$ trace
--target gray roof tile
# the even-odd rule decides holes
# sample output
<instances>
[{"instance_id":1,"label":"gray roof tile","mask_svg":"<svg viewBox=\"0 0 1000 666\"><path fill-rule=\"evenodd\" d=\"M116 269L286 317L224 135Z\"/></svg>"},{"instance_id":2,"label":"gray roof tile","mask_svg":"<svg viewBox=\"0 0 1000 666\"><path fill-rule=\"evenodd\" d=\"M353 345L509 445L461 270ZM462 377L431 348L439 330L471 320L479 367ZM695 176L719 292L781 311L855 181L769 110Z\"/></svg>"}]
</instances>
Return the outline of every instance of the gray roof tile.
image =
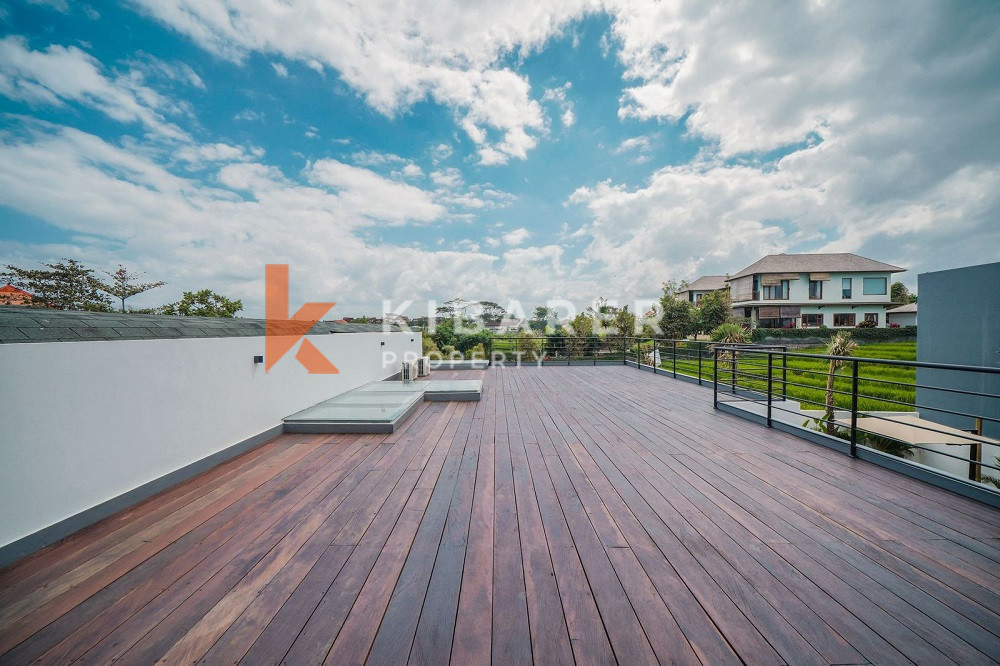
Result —
<instances>
[{"instance_id":1,"label":"gray roof tile","mask_svg":"<svg viewBox=\"0 0 1000 666\"><path fill-rule=\"evenodd\" d=\"M0 306L0 343L106 340L129 340L264 336L264 320L258 319L189 317L165 315L146 315L122 313L101 313L51 310L24 307ZM379 332L383 330L381 324L339 324L332 322L319 322L311 329L310 334ZM399 330L396 326L389 330Z\"/></svg>"},{"instance_id":2,"label":"gray roof tile","mask_svg":"<svg viewBox=\"0 0 1000 666\"><path fill-rule=\"evenodd\" d=\"M849 253L832 253L830 254L778 254L766 256L730 277L729 280L756 274L778 273L827 272L904 272L906 269Z\"/></svg>"},{"instance_id":3,"label":"gray roof tile","mask_svg":"<svg viewBox=\"0 0 1000 666\"><path fill-rule=\"evenodd\" d=\"M30 338L18 328L14 326L0 326L0 343L28 341Z\"/></svg>"}]
</instances>

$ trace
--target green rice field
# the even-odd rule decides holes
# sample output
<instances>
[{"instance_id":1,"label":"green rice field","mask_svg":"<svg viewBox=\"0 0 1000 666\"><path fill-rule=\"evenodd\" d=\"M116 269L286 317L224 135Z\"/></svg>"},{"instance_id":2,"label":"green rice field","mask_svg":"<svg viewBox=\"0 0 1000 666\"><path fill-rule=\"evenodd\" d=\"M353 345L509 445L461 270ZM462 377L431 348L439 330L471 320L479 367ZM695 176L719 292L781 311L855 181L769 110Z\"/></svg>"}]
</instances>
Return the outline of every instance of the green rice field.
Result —
<instances>
[{"instance_id":1,"label":"green rice field","mask_svg":"<svg viewBox=\"0 0 1000 666\"><path fill-rule=\"evenodd\" d=\"M859 394L858 409L864 411L911 411L915 396L915 369L911 367L861 363L859 367ZM804 408L824 408L829 360L787 357L786 396L801 403ZM767 387L767 358L760 353L744 352L738 356L738 383L741 388L765 391ZM852 355L858 358L916 360L916 341L895 341L859 345ZM677 372L697 377L698 364L695 350L678 349ZM838 369L834 390L849 393L851 388L850 365ZM781 378L780 357L775 356L772 383L775 391L781 391ZM702 361L702 377L711 380L713 373L713 360L707 356ZM670 348L661 350L661 369L673 370ZM839 408L850 409L851 396L837 393L834 400ZM720 385L730 379L730 365L720 363L719 376ZM825 353L824 347L809 347L790 350L798 353L819 354ZM685 353L694 355L694 359L681 359Z\"/></svg>"}]
</instances>

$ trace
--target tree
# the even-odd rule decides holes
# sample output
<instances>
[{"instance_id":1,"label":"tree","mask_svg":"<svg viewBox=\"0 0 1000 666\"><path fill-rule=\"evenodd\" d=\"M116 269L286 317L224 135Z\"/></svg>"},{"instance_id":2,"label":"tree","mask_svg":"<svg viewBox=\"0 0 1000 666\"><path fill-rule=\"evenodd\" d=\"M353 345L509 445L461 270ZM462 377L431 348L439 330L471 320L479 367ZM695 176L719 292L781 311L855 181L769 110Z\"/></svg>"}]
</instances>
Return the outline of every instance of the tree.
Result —
<instances>
[{"instance_id":1,"label":"tree","mask_svg":"<svg viewBox=\"0 0 1000 666\"><path fill-rule=\"evenodd\" d=\"M533 331L545 333L550 329L555 331L558 327L558 314L556 310L545 306L539 306L534 309L533 317L529 320L529 326Z\"/></svg>"},{"instance_id":2,"label":"tree","mask_svg":"<svg viewBox=\"0 0 1000 666\"><path fill-rule=\"evenodd\" d=\"M618 336L634 336L636 333L636 315L628 311L628 305L624 305L615 315L613 320L613 325Z\"/></svg>"},{"instance_id":3,"label":"tree","mask_svg":"<svg viewBox=\"0 0 1000 666\"><path fill-rule=\"evenodd\" d=\"M224 296L207 289L196 292L184 292L182 299L177 302L163 307L163 313L176 315L189 316L233 318L243 307L241 300L231 300Z\"/></svg>"},{"instance_id":4,"label":"tree","mask_svg":"<svg viewBox=\"0 0 1000 666\"><path fill-rule=\"evenodd\" d=\"M422 355L426 356L430 356L438 359L442 358L442 354L431 336L425 332L422 332Z\"/></svg>"},{"instance_id":5,"label":"tree","mask_svg":"<svg viewBox=\"0 0 1000 666\"><path fill-rule=\"evenodd\" d=\"M131 273L120 263L118 269L112 272L101 270L111 278L111 285L103 285L103 290L120 300L122 313L126 311L125 300L130 297L167 284L161 281L146 283L140 283L136 281L143 273Z\"/></svg>"},{"instance_id":6,"label":"tree","mask_svg":"<svg viewBox=\"0 0 1000 666\"><path fill-rule=\"evenodd\" d=\"M720 325L711 331L711 340L725 344L744 344L748 342L749 338L745 329L736 323L728 322Z\"/></svg>"},{"instance_id":7,"label":"tree","mask_svg":"<svg viewBox=\"0 0 1000 666\"><path fill-rule=\"evenodd\" d=\"M679 281L672 279L661 284L664 295L676 296L680 292L685 290L689 285L688 280L683 280Z\"/></svg>"},{"instance_id":8,"label":"tree","mask_svg":"<svg viewBox=\"0 0 1000 666\"><path fill-rule=\"evenodd\" d=\"M593 335L594 325L594 318L587 312L582 312L573 319L570 324L572 333L566 340L567 352L570 357L579 357L584 356L589 345L589 338Z\"/></svg>"},{"instance_id":9,"label":"tree","mask_svg":"<svg viewBox=\"0 0 1000 666\"><path fill-rule=\"evenodd\" d=\"M890 293L891 302L897 304L905 304L910 303L910 295L907 286L901 282L895 282L891 284Z\"/></svg>"},{"instance_id":10,"label":"tree","mask_svg":"<svg viewBox=\"0 0 1000 666\"><path fill-rule=\"evenodd\" d=\"M438 322L433 333L430 336L439 349L443 351L446 346L450 346L454 347L457 343L458 339L455 333L455 323L453 318L448 318Z\"/></svg>"},{"instance_id":11,"label":"tree","mask_svg":"<svg viewBox=\"0 0 1000 666\"><path fill-rule=\"evenodd\" d=\"M63 310L111 311L110 300L106 294L106 286L94 275L94 271L74 259L63 259L62 261L50 264L42 263L47 269L24 269L9 264L5 266L6 270L0 274L0 280L32 293L34 303L46 307Z\"/></svg>"},{"instance_id":12,"label":"tree","mask_svg":"<svg viewBox=\"0 0 1000 666\"><path fill-rule=\"evenodd\" d=\"M728 322L720 325L711 331L711 340L725 345L737 345L749 342L749 336L745 328L734 322ZM729 361L723 361L723 366L729 369L730 380L735 387L738 359L738 353L735 349L729 350Z\"/></svg>"},{"instance_id":13,"label":"tree","mask_svg":"<svg viewBox=\"0 0 1000 666\"><path fill-rule=\"evenodd\" d=\"M482 312L482 319L485 326L492 327L498 326L507 314L507 311L497 303L489 301L481 301L478 303Z\"/></svg>"},{"instance_id":14,"label":"tree","mask_svg":"<svg viewBox=\"0 0 1000 666\"><path fill-rule=\"evenodd\" d=\"M731 305L728 290L718 290L704 295L701 299L697 308L697 325L699 330L705 332L712 331L728 321L731 315Z\"/></svg>"},{"instance_id":15,"label":"tree","mask_svg":"<svg viewBox=\"0 0 1000 666\"><path fill-rule=\"evenodd\" d=\"M669 284L664 284L664 293L660 300L662 311L660 322L660 328L666 338L671 339L682 339L695 330L695 314L693 306L687 301L677 299L674 293L668 290Z\"/></svg>"},{"instance_id":16,"label":"tree","mask_svg":"<svg viewBox=\"0 0 1000 666\"><path fill-rule=\"evenodd\" d=\"M836 434L834 419L835 400L834 393L836 370L844 365L846 361L831 359L828 373L826 391L826 408L824 419L827 434L832 435ZM851 339L850 332L840 331L832 337L826 352L829 356L850 356L857 347L857 343Z\"/></svg>"},{"instance_id":17,"label":"tree","mask_svg":"<svg viewBox=\"0 0 1000 666\"><path fill-rule=\"evenodd\" d=\"M584 312L577 315L570 323L573 335L577 337L588 337L593 334L594 322L594 318L585 312Z\"/></svg>"}]
</instances>

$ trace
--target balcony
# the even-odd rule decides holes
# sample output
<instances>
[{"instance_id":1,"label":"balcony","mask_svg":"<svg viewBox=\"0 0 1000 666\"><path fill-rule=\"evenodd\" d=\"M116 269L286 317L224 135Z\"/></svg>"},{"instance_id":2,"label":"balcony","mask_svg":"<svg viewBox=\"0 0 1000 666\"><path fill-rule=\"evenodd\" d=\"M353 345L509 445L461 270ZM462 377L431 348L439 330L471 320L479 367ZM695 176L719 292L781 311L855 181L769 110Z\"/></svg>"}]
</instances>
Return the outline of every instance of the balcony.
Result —
<instances>
[{"instance_id":1,"label":"balcony","mask_svg":"<svg viewBox=\"0 0 1000 666\"><path fill-rule=\"evenodd\" d=\"M1000 511L781 431L713 410L709 389L621 366L507 367L434 373L433 379L483 378L481 402L424 402L394 434L283 435L0 571L0 661L166 663L445 663L578 662L789 663L990 663L1000 658Z\"/></svg>"}]
</instances>

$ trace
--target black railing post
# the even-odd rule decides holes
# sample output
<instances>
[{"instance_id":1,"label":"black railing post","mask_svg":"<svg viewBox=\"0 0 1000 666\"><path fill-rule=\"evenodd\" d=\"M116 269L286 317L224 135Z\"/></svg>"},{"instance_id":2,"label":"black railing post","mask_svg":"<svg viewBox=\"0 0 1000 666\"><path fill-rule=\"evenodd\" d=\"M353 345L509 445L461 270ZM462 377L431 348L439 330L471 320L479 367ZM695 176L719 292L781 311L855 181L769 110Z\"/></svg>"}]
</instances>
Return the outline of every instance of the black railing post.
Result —
<instances>
[{"instance_id":1,"label":"black railing post","mask_svg":"<svg viewBox=\"0 0 1000 666\"><path fill-rule=\"evenodd\" d=\"M736 348L732 347L730 350L731 365L730 372L731 394L736 395L737 373L737 355Z\"/></svg>"},{"instance_id":2,"label":"black railing post","mask_svg":"<svg viewBox=\"0 0 1000 666\"><path fill-rule=\"evenodd\" d=\"M855 359L852 363L852 384L851 395L852 399L851 414L850 456L857 457L857 428L858 406L858 384L859 372L858 368L859 364Z\"/></svg>"},{"instance_id":3,"label":"black railing post","mask_svg":"<svg viewBox=\"0 0 1000 666\"><path fill-rule=\"evenodd\" d=\"M696 343L698 354L698 381L699 385L702 385L702 368L703 346L704 343L700 342Z\"/></svg>"},{"instance_id":4,"label":"black railing post","mask_svg":"<svg viewBox=\"0 0 1000 666\"><path fill-rule=\"evenodd\" d=\"M719 352L718 346L713 349L713 408L718 409L718 374Z\"/></svg>"},{"instance_id":5,"label":"black railing post","mask_svg":"<svg viewBox=\"0 0 1000 666\"><path fill-rule=\"evenodd\" d=\"M773 367L773 354L771 351L767 351L767 419L766 417L767 427L772 427L772 389Z\"/></svg>"},{"instance_id":6,"label":"black railing post","mask_svg":"<svg viewBox=\"0 0 1000 666\"><path fill-rule=\"evenodd\" d=\"M673 378L676 378L677 374L677 341L675 338L672 342L672 370Z\"/></svg>"},{"instance_id":7,"label":"black railing post","mask_svg":"<svg viewBox=\"0 0 1000 666\"><path fill-rule=\"evenodd\" d=\"M787 399L787 355L783 353L782 358L782 393L781 393L783 401ZM787 353L787 346L783 346L780 350Z\"/></svg>"}]
</instances>

